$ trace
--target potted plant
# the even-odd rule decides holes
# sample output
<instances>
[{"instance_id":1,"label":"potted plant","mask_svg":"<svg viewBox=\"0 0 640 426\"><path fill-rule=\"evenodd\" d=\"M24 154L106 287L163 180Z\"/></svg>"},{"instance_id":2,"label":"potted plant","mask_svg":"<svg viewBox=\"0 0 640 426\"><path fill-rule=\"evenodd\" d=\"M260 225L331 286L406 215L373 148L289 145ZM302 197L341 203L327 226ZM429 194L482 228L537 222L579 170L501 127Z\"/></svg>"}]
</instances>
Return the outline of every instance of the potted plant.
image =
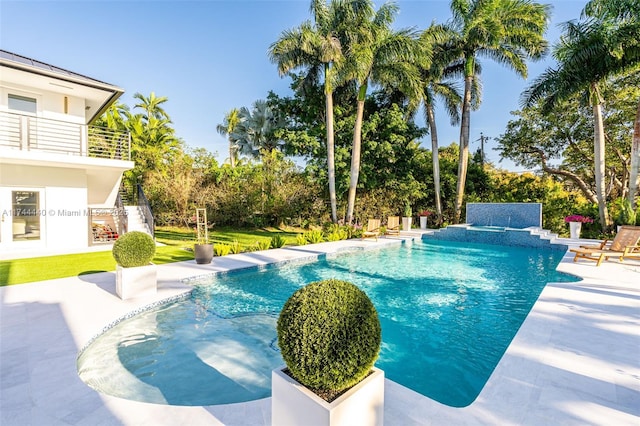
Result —
<instances>
[{"instance_id":1,"label":"potted plant","mask_svg":"<svg viewBox=\"0 0 640 426\"><path fill-rule=\"evenodd\" d=\"M636 213L633 208L629 200L625 198L620 198L617 202L618 213L615 220L615 224L617 225L617 230L619 231L621 226L626 225L635 225L636 221Z\"/></svg>"},{"instance_id":2,"label":"potted plant","mask_svg":"<svg viewBox=\"0 0 640 426\"><path fill-rule=\"evenodd\" d=\"M427 210L423 210L425 211L420 212L419 217L420 215L420 229L422 230L426 230L427 228L427 220L429 215L430 217L431 213L431 212Z\"/></svg>"},{"instance_id":3,"label":"potted plant","mask_svg":"<svg viewBox=\"0 0 640 426\"><path fill-rule=\"evenodd\" d=\"M112 250L113 256L117 263L116 272L116 293L122 299L151 295L157 293L157 274L156 265L152 264L151 261L155 253L156 247L155 242L149 234L138 231L133 231L123 234L114 244Z\"/></svg>"},{"instance_id":4,"label":"potted plant","mask_svg":"<svg viewBox=\"0 0 640 426\"><path fill-rule=\"evenodd\" d=\"M403 231L409 231L411 230L412 220L412 211L410 203L407 202L405 205L404 212L404 216L402 217L402 221Z\"/></svg>"},{"instance_id":5,"label":"potted plant","mask_svg":"<svg viewBox=\"0 0 640 426\"><path fill-rule=\"evenodd\" d=\"M565 222L569 223L570 229L570 238L575 239L580 238L581 227L583 223L592 223L593 219L592 218L580 215L569 215L564 218Z\"/></svg>"},{"instance_id":6,"label":"potted plant","mask_svg":"<svg viewBox=\"0 0 640 426\"><path fill-rule=\"evenodd\" d=\"M208 228L206 210L205 208L197 208L195 217L196 221L196 242L194 245L194 256L197 264L208 264L212 261L214 254L213 244L209 243L208 232Z\"/></svg>"},{"instance_id":7,"label":"potted plant","mask_svg":"<svg viewBox=\"0 0 640 426\"><path fill-rule=\"evenodd\" d=\"M384 373L373 366L378 356L381 342L381 329L377 311L365 293L354 285L348 282L331 279L312 283L296 291L286 302L277 321L278 344L286 366L272 370L272 425L383 425L384 386Z\"/></svg>"}]
</instances>

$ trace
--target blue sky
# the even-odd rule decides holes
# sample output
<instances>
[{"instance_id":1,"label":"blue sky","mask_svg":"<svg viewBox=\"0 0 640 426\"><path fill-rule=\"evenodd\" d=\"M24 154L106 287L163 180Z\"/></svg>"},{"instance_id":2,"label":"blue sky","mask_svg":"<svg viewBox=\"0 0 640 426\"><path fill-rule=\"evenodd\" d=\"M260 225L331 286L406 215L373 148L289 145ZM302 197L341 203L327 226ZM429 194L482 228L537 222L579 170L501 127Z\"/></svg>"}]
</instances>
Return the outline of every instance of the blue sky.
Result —
<instances>
[{"instance_id":1,"label":"blue sky","mask_svg":"<svg viewBox=\"0 0 640 426\"><path fill-rule=\"evenodd\" d=\"M265 98L270 89L281 95L290 94L289 78L280 78L275 67L268 59L266 52L283 30L297 26L309 17L309 0L276 1L272 0L128 1L22 1L0 0L0 45L3 49L89 76L122 87L126 92L119 100L132 107L134 103L132 96L137 92L147 95L151 92L170 98L164 107L172 119L178 136L190 146L206 148L216 153L220 163L226 158L227 142L214 128L233 107L251 106L255 100ZM471 150L477 150L481 131L488 137L496 137L503 133L512 111L518 109L519 96L529 81L553 63L551 58L529 65L529 80L521 79L508 69L483 59L483 100L480 110L471 114ZM425 29L432 21L445 22L450 16L448 1L418 0L400 1L395 26ZM560 34L559 23L578 18L586 0L549 1L553 8L547 37L553 44ZM458 141L459 128L450 126L445 113L436 110L440 145ZM498 163L498 153L490 149L496 144L490 140L486 148L487 157L501 168L514 169L510 162ZM429 148L430 142L427 135L422 144Z\"/></svg>"}]
</instances>

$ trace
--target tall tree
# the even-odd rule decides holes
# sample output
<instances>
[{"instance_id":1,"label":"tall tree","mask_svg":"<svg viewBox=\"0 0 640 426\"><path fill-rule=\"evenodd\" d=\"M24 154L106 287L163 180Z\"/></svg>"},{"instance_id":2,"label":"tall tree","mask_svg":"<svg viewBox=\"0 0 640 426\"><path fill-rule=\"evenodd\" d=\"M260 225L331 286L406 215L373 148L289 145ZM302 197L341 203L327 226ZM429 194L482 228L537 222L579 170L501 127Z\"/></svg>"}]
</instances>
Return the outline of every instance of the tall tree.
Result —
<instances>
[{"instance_id":1,"label":"tall tree","mask_svg":"<svg viewBox=\"0 0 640 426\"><path fill-rule=\"evenodd\" d=\"M317 82L321 73L324 81L327 158L329 193L330 198L332 221L337 222L337 202L335 180L335 155L333 103L334 81L333 64L342 59L342 49L338 34L344 24L340 21L346 16L345 9L348 3L335 0L328 4L323 0L311 0L310 9L314 22L306 21L297 28L283 32L278 40L270 46L269 53L271 60L278 65L278 69L281 76L296 68L307 68L305 80L312 83Z\"/></svg>"},{"instance_id":2,"label":"tall tree","mask_svg":"<svg viewBox=\"0 0 640 426\"><path fill-rule=\"evenodd\" d=\"M152 91L148 97L146 97L138 92L132 96L139 101L134 107L142 109L144 111L143 116L147 122L154 118L160 120L164 119L169 121L169 117L165 110L160 106L169 100L166 96L158 97Z\"/></svg>"},{"instance_id":3,"label":"tall tree","mask_svg":"<svg viewBox=\"0 0 640 426\"><path fill-rule=\"evenodd\" d=\"M229 146L229 162L231 167L234 168L236 160L237 152L237 148L231 139L231 135L235 129L238 124L240 120L239 110L236 108L234 108L226 114L224 118L223 123L217 125L216 129L219 134L223 136L228 136Z\"/></svg>"},{"instance_id":4,"label":"tall tree","mask_svg":"<svg viewBox=\"0 0 640 426\"><path fill-rule=\"evenodd\" d=\"M349 51L340 67L338 74L341 81L355 81L357 85L357 109L353 135L351 167L346 221L352 223L360 166L362 129L365 101L369 85L374 84L395 89L415 98L421 91L419 73L415 64L420 54L415 32L409 29L393 30L392 25L399 7L394 3L385 3L376 12L372 1L361 1L352 20L353 32L349 34L352 38L348 43Z\"/></svg>"},{"instance_id":5,"label":"tall tree","mask_svg":"<svg viewBox=\"0 0 640 426\"><path fill-rule=\"evenodd\" d=\"M637 39L640 35L639 28L636 24L634 38L622 37L615 31L610 30L610 21L590 18L579 22L571 21L564 24L564 32L559 42L554 48L554 56L559 62L558 68L548 68L523 94L523 103L528 106L540 99L544 99L547 109L576 93L584 93L592 108L594 120L594 172L600 222L603 230L608 229L610 222L607 206L605 171L605 137L603 121L601 87L608 77L620 72L637 68L639 63L638 44ZM632 43L632 48L627 50L627 43Z\"/></svg>"},{"instance_id":6,"label":"tall tree","mask_svg":"<svg viewBox=\"0 0 640 426\"><path fill-rule=\"evenodd\" d=\"M607 47L608 53L606 62L600 62L599 65L604 65L608 70L609 74L618 73L625 70L638 67L640 63L640 0L590 0L583 10L583 17L589 17L597 19L599 23L608 34L603 40L608 43ZM640 182L640 100L639 100L635 117L633 137L630 157L631 161L628 198L632 206L636 206ZM610 57L617 59L612 61Z\"/></svg>"},{"instance_id":7,"label":"tall tree","mask_svg":"<svg viewBox=\"0 0 640 426\"><path fill-rule=\"evenodd\" d=\"M255 158L260 158L264 155L269 154L275 149L281 148L282 140L276 135L276 131L284 127L283 121L279 114L275 111L263 100L257 100L254 104L252 110L243 107L238 111L239 118L238 122L229 136L234 145L238 147L240 153Z\"/></svg>"},{"instance_id":8,"label":"tall tree","mask_svg":"<svg viewBox=\"0 0 640 426\"><path fill-rule=\"evenodd\" d=\"M452 79L461 73L461 67L457 64L452 64L453 58L450 57L450 51L445 48L449 39L453 34L445 28L439 25L432 25L420 35L420 42L429 50L433 49L432 60L419 64L420 75L424 89L420 94L426 123L430 134L433 170L434 192L434 198L436 213L436 223L440 224L442 220L442 210L440 180L439 151L438 135L436 126L435 107L438 98L442 101L453 125L459 124L460 118L460 106L462 102L462 97L458 88Z\"/></svg>"},{"instance_id":9,"label":"tall tree","mask_svg":"<svg viewBox=\"0 0 640 426\"><path fill-rule=\"evenodd\" d=\"M546 52L548 47L543 35L546 30L549 18L549 6L536 3L529 0L451 0L452 19L447 24L457 35L451 42L448 49L455 51L464 68L464 93L463 98L460 137L460 151L454 220L456 223L460 221L469 157L470 116L472 100L472 89L476 78L477 62L480 57L488 58L508 67L524 78L528 77L526 59L540 59Z\"/></svg>"}]
</instances>

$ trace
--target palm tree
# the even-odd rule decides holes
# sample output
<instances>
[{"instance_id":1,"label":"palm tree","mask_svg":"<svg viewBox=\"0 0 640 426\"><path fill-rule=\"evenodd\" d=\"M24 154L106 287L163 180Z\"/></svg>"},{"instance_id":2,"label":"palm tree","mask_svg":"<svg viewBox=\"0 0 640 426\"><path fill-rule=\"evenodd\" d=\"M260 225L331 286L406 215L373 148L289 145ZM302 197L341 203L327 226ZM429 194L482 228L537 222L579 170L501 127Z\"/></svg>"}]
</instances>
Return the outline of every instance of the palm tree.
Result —
<instances>
[{"instance_id":1,"label":"palm tree","mask_svg":"<svg viewBox=\"0 0 640 426\"><path fill-rule=\"evenodd\" d=\"M351 20L353 32L346 34L352 38L347 44L349 48L348 54L337 72L340 81L355 81L357 85L357 109L352 148L352 154L346 223L352 223L360 165L361 139L365 99L369 84L376 84L397 89L410 98L418 98L421 90L419 73L415 64L421 54L414 30L404 29L396 31L391 28L398 6L393 3L384 3L376 13L372 1L361 1Z\"/></svg>"},{"instance_id":2,"label":"palm tree","mask_svg":"<svg viewBox=\"0 0 640 426\"><path fill-rule=\"evenodd\" d=\"M342 49L338 34L342 25L340 19L348 15L343 12L347 2L334 0L329 5L323 0L312 0L310 10L314 20L313 24L307 21L302 24L297 28L283 32L278 40L270 46L269 52L270 60L278 65L278 70L281 76L296 68L307 68L305 82L315 82L319 80L319 75L323 74L324 84L328 179L332 218L333 222L337 222L337 201L335 183L335 157L333 101L334 81L332 65L342 59Z\"/></svg>"},{"instance_id":3,"label":"palm tree","mask_svg":"<svg viewBox=\"0 0 640 426\"><path fill-rule=\"evenodd\" d=\"M455 76L460 75L460 67L455 64L451 65L452 60L448 50L443 48L451 35L444 26L432 25L420 35L420 42L434 49L430 66L419 66L423 87L421 95L421 100L426 123L431 137L434 187L435 196L436 220L437 224L442 223L442 207L440 193L439 143L434 110L437 98L442 101L451 120L451 125L457 125L460 120L460 106L462 102L462 97L457 86L450 80ZM417 108L416 100L413 100L411 107Z\"/></svg>"},{"instance_id":4,"label":"palm tree","mask_svg":"<svg viewBox=\"0 0 640 426\"><path fill-rule=\"evenodd\" d=\"M224 137L225 136L229 136L229 160L231 168L235 167L236 158L237 154L236 152L236 148L230 136L238 124L240 120L239 111L237 108L232 108L225 116L222 124L218 124L216 127L217 132Z\"/></svg>"},{"instance_id":5,"label":"palm tree","mask_svg":"<svg viewBox=\"0 0 640 426\"><path fill-rule=\"evenodd\" d=\"M605 39L608 44L607 48L608 53L605 57L614 57L615 61L607 60L606 65L610 74L614 74L637 67L640 62L640 0L591 0L586 4L582 16L597 19L600 25L606 28L608 35ZM635 209L640 182L640 102L639 101L635 119L631 153L631 161L628 198L631 204ZM603 61L598 65L605 65Z\"/></svg>"},{"instance_id":6,"label":"palm tree","mask_svg":"<svg viewBox=\"0 0 640 426\"><path fill-rule=\"evenodd\" d=\"M454 222L459 223L464 195L469 155L470 114L472 105L472 90L476 77L478 57L485 57L496 61L510 68L525 79L527 75L526 59L540 59L547 52L547 43L543 36L546 30L549 17L549 6L536 3L529 0L452 0L451 4L452 18L448 24L449 28L456 33L456 37L452 39L447 48L455 52L464 69L464 93L463 98L460 137L460 148Z\"/></svg>"},{"instance_id":7,"label":"palm tree","mask_svg":"<svg viewBox=\"0 0 640 426\"><path fill-rule=\"evenodd\" d=\"M239 119L234 129L229 135L230 141L239 149L240 153L255 158L260 158L264 155L269 154L275 149L281 148L282 140L277 137L274 133L278 129L284 128L284 123L281 117L263 100L259 100L255 102L251 111L247 107L242 107L238 112Z\"/></svg>"},{"instance_id":8,"label":"palm tree","mask_svg":"<svg viewBox=\"0 0 640 426\"><path fill-rule=\"evenodd\" d=\"M637 40L640 35L638 25L635 26L635 40L624 40L616 39L616 31L611 31L607 22L591 18L581 22L570 21L564 24L564 33L559 42L554 48L554 56L559 64L557 68L548 68L523 94L523 104L530 105L544 98L544 106L547 111L559 102L577 93L585 93L593 109L594 121L594 170L596 197L598 202L600 223L604 232L610 224L606 200L605 163L605 141L600 86L609 76L629 70L637 69L639 63L638 46ZM625 41L636 45L635 49L625 50Z\"/></svg>"},{"instance_id":9,"label":"palm tree","mask_svg":"<svg viewBox=\"0 0 640 426\"><path fill-rule=\"evenodd\" d=\"M148 98L140 93L135 93L133 97L141 101L135 105L134 104L134 108L140 108L144 110L143 118L148 121L153 117L157 119L164 119L169 120L169 116L166 112L160 105L168 101L168 99L166 96L160 97L156 97L155 93L152 91Z\"/></svg>"}]
</instances>

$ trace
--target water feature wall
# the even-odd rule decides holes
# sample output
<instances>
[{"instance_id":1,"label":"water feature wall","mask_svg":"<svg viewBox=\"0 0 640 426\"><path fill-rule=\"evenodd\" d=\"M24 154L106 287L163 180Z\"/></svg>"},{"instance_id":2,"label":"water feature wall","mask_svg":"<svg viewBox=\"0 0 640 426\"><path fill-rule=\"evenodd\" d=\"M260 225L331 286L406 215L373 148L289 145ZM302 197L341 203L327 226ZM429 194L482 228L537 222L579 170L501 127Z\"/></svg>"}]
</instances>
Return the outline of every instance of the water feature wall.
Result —
<instances>
[{"instance_id":1,"label":"water feature wall","mask_svg":"<svg viewBox=\"0 0 640 426\"><path fill-rule=\"evenodd\" d=\"M542 228L542 203L466 203L466 223L476 226L494 226L521 229L531 227Z\"/></svg>"},{"instance_id":2,"label":"water feature wall","mask_svg":"<svg viewBox=\"0 0 640 426\"><path fill-rule=\"evenodd\" d=\"M555 236L543 230L528 228L530 229L497 228L491 229L466 225L452 225L438 230L431 234L425 234L421 237L425 240L432 239L472 243L498 245L537 248L542 248L554 250L567 250L567 245L554 243Z\"/></svg>"}]
</instances>

